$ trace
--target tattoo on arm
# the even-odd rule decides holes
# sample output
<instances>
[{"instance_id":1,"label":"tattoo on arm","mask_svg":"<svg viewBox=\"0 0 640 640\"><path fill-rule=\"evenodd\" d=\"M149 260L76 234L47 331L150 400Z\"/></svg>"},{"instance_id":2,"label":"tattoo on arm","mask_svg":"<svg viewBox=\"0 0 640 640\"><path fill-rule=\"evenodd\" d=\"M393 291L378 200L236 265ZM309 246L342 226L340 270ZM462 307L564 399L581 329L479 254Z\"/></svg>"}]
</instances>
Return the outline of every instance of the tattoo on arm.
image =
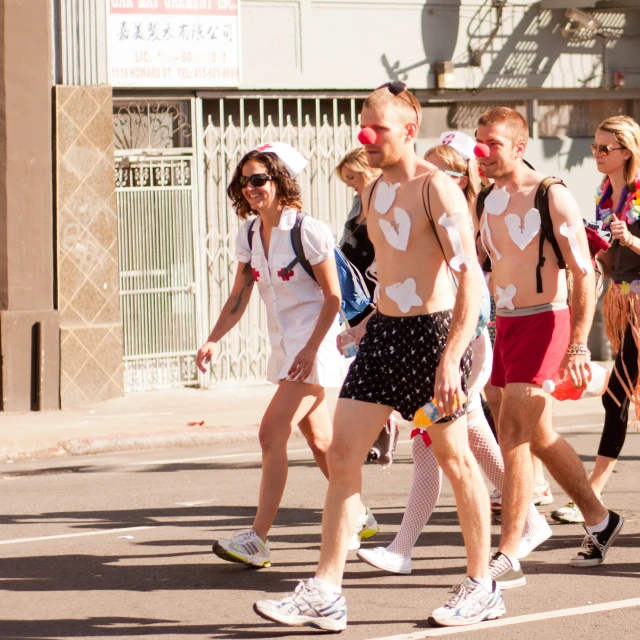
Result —
<instances>
[{"instance_id":1,"label":"tattoo on arm","mask_svg":"<svg viewBox=\"0 0 640 640\"><path fill-rule=\"evenodd\" d=\"M236 298L236 301L233 307L231 308L230 313L233 314L237 313L242 303L243 294L246 289L251 289L254 282L253 278L250 264L247 264L244 268L242 272L243 275L249 274L248 280L244 288L240 290L240 291Z\"/></svg>"}]
</instances>

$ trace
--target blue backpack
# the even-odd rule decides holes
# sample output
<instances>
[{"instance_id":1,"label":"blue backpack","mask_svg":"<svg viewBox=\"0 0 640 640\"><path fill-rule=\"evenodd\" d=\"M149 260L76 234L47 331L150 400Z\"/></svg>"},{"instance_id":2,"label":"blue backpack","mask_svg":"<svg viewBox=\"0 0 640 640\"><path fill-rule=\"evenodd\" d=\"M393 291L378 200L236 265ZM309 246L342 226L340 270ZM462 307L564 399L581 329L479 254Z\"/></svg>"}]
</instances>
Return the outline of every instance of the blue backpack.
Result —
<instances>
[{"instance_id":1,"label":"blue backpack","mask_svg":"<svg viewBox=\"0 0 640 640\"><path fill-rule=\"evenodd\" d=\"M341 323L345 319L349 321L364 311L370 305L371 301L367 286L361 273L346 257L337 245L334 249L334 254L341 291L342 300L340 313ZM301 235L302 222L307 214L298 211L295 223L291 230L291 243L296 257L283 269L290 272L298 262L310 277L317 282L316 278L311 265L305 255ZM249 224L248 235L249 248L252 249L252 230L257 218Z\"/></svg>"}]
</instances>

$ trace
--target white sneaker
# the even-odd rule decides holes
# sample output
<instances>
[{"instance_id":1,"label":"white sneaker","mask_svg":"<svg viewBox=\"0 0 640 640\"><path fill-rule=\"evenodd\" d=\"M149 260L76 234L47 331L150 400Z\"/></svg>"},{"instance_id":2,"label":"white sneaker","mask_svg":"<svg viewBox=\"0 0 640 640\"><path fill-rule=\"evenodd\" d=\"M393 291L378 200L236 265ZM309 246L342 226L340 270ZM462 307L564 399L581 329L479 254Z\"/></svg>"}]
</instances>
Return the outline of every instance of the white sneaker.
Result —
<instances>
[{"instance_id":1,"label":"white sneaker","mask_svg":"<svg viewBox=\"0 0 640 640\"><path fill-rule=\"evenodd\" d=\"M252 566L259 567L271 567L269 541L263 542L253 530L235 531L232 539L227 539L221 538L213 542L213 552L219 557L228 561L242 563Z\"/></svg>"},{"instance_id":2,"label":"white sneaker","mask_svg":"<svg viewBox=\"0 0 640 640\"><path fill-rule=\"evenodd\" d=\"M346 629L347 623L347 610L345 597L340 595L334 600L326 600L315 587L311 578L307 583L301 581L293 593L286 596L280 600L267 600L257 601L254 605L254 611L262 617L286 626L308 626L326 631L338 632Z\"/></svg>"},{"instance_id":3,"label":"white sneaker","mask_svg":"<svg viewBox=\"0 0 640 640\"><path fill-rule=\"evenodd\" d=\"M506 610L500 589L494 581L492 592L487 591L484 587L469 577L466 577L462 584L452 587L451 592L455 595L443 606L433 611L429 619L430 623L440 626L463 626L475 624L482 621L495 619L505 614Z\"/></svg>"},{"instance_id":4,"label":"white sneaker","mask_svg":"<svg viewBox=\"0 0 640 640\"><path fill-rule=\"evenodd\" d=\"M361 541L369 538L375 535L379 532L379 526L370 509L367 506L365 513L359 515L356 524L354 531L350 540L348 550L359 550Z\"/></svg>"},{"instance_id":5,"label":"white sneaker","mask_svg":"<svg viewBox=\"0 0 640 640\"><path fill-rule=\"evenodd\" d=\"M372 566L395 574L411 574L411 557L404 557L398 554L389 551L384 547L377 547L373 549L359 549L356 554L359 559Z\"/></svg>"},{"instance_id":6,"label":"white sneaker","mask_svg":"<svg viewBox=\"0 0 640 640\"><path fill-rule=\"evenodd\" d=\"M516 559L520 560L526 557L537 547L552 536L552 531L546 519L541 518L540 523L534 535L529 538L522 537L519 543L516 555Z\"/></svg>"},{"instance_id":7,"label":"white sneaker","mask_svg":"<svg viewBox=\"0 0 640 640\"><path fill-rule=\"evenodd\" d=\"M534 486L533 501L534 505L539 506L547 505L553 503L553 496L550 487L549 483L545 481L544 483L540 484L535 483Z\"/></svg>"},{"instance_id":8,"label":"white sneaker","mask_svg":"<svg viewBox=\"0 0 640 640\"><path fill-rule=\"evenodd\" d=\"M561 523L583 523L584 519L580 510L574 502L571 501L564 506L552 512L551 517L555 520Z\"/></svg>"}]
</instances>

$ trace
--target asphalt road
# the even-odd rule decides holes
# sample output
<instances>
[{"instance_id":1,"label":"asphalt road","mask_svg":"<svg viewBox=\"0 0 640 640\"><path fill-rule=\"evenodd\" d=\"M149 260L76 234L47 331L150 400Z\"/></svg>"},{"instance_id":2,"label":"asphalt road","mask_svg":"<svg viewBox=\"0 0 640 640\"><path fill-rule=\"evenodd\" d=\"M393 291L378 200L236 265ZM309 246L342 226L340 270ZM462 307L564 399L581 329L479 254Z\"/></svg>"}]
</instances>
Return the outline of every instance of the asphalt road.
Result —
<instances>
[{"instance_id":1,"label":"asphalt road","mask_svg":"<svg viewBox=\"0 0 640 640\"><path fill-rule=\"evenodd\" d=\"M250 526L258 490L260 459L257 443L21 462L0 465L0 590L0 640L89 638L175 640L199 638L302 638L319 632L276 627L253 614L252 603L257 599L291 591L300 579L311 577L318 555L325 482L300 439L292 440L289 483L271 539L273 565L270 569L254 570L220 560L211 553L211 541L222 534ZM640 437L630 432L622 456L605 496L607 505L622 512L628 521L603 566L585 570L570 568L568 561L583 540L580 525L551 525L555 535L523 563L529 584L505 593L507 616L496 624L460 630L431 630L426 620L430 612L446 600L448 588L463 577L465 560L452 494L446 483L438 506L414 553L414 570L411 576L393 576L373 569L350 554L344 583L349 609L349 625L343 639L417 638L466 633L472 640L535 639L554 637L589 639L638 638L640 634ZM409 443L403 442L389 472L370 464L364 468L365 502L372 507L383 530L368 545L389 544L400 522L412 475ZM590 468L599 438L598 418L581 417L579 423L566 417L561 428ZM547 513L567 501L554 483L555 504L543 509ZM496 544L499 525L493 527Z\"/></svg>"}]
</instances>

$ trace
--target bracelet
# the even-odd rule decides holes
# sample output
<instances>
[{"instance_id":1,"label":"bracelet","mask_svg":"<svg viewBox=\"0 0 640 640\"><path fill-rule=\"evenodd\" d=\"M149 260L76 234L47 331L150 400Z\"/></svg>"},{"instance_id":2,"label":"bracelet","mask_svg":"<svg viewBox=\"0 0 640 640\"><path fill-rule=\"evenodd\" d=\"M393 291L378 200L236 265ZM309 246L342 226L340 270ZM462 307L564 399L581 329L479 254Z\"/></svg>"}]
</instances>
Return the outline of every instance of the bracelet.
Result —
<instances>
[{"instance_id":1,"label":"bracelet","mask_svg":"<svg viewBox=\"0 0 640 640\"><path fill-rule=\"evenodd\" d=\"M591 358L591 353L587 346L583 344L569 344L566 350L565 355L580 355L585 356Z\"/></svg>"},{"instance_id":2,"label":"bracelet","mask_svg":"<svg viewBox=\"0 0 640 640\"><path fill-rule=\"evenodd\" d=\"M629 239L627 242L626 239L623 243L622 239L620 242L621 246L626 247L630 247L633 243L633 234L627 230Z\"/></svg>"}]
</instances>

